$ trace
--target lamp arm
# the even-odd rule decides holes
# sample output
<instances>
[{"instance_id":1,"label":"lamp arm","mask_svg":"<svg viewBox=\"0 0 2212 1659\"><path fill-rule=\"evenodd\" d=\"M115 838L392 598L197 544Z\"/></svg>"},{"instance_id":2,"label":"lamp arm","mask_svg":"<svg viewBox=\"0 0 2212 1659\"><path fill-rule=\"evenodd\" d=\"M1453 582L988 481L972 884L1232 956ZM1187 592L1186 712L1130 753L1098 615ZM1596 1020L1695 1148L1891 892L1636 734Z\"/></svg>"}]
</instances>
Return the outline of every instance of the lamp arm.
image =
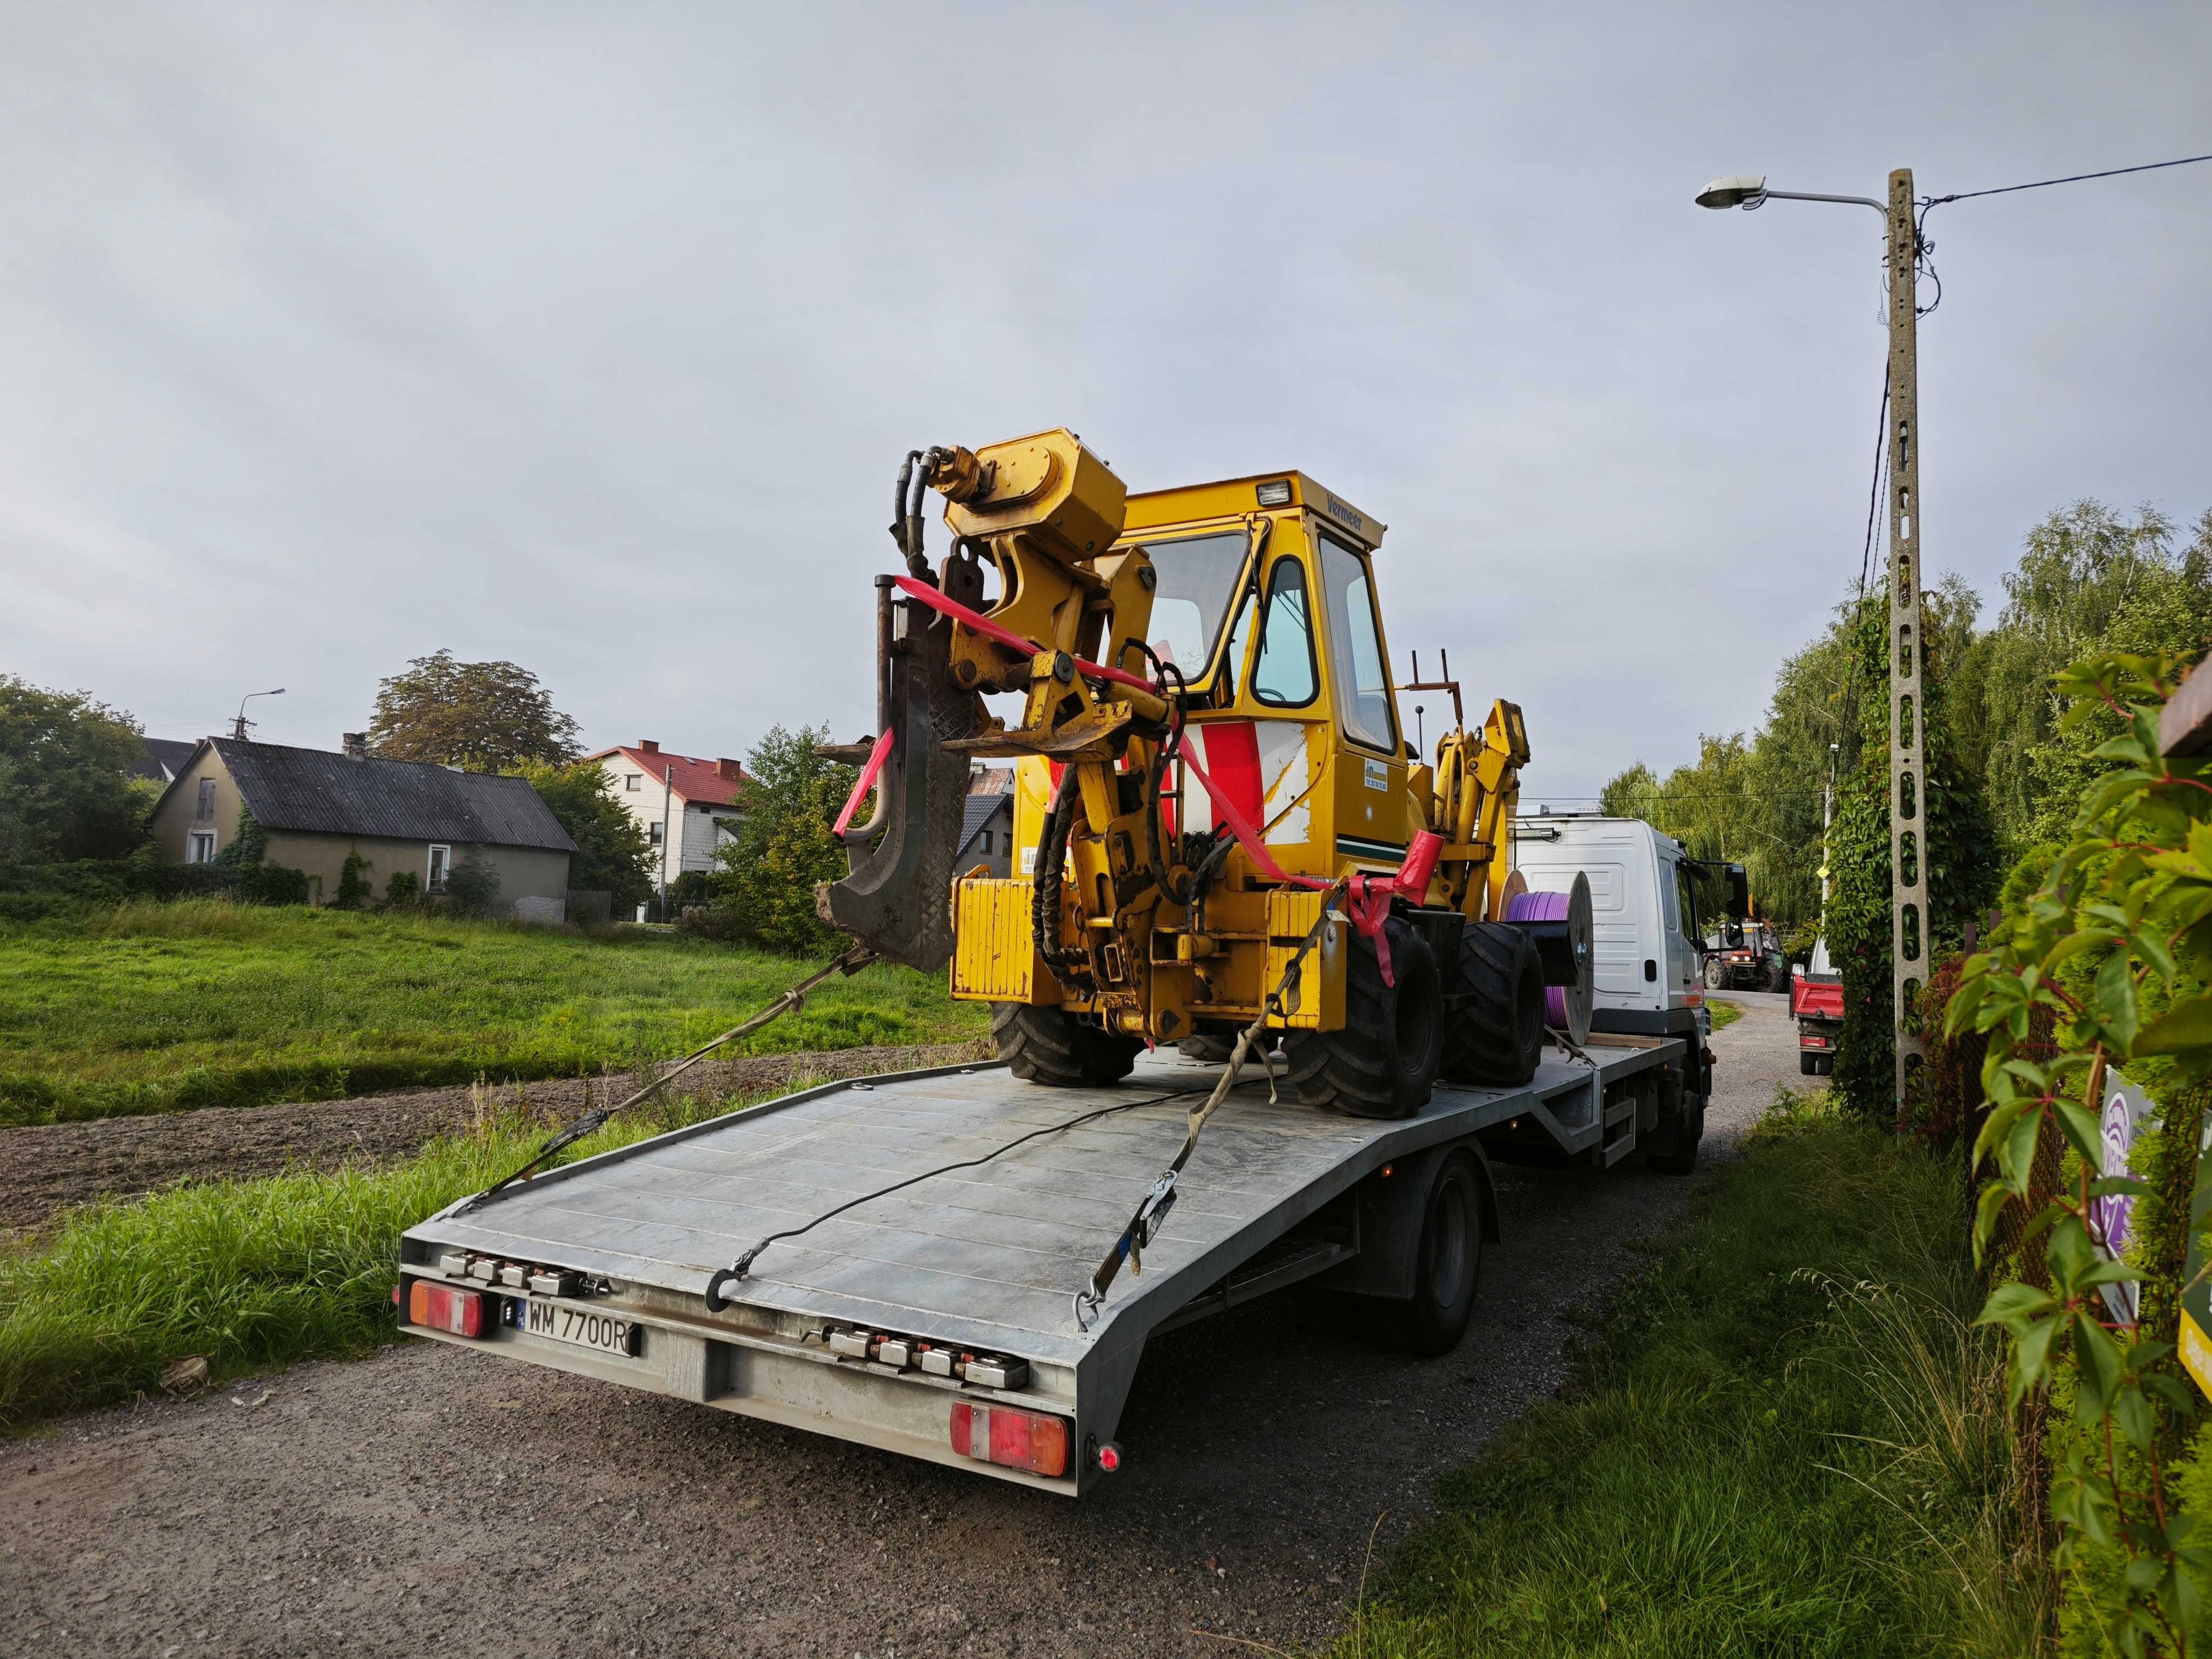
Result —
<instances>
[{"instance_id":1,"label":"lamp arm","mask_svg":"<svg viewBox=\"0 0 2212 1659\"><path fill-rule=\"evenodd\" d=\"M1886 204L1873 198L1771 190L1762 191L1760 199L1786 199L1820 202L1863 204L1872 208L1887 219L1889 210Z\"/></svg>"}]
</instances>

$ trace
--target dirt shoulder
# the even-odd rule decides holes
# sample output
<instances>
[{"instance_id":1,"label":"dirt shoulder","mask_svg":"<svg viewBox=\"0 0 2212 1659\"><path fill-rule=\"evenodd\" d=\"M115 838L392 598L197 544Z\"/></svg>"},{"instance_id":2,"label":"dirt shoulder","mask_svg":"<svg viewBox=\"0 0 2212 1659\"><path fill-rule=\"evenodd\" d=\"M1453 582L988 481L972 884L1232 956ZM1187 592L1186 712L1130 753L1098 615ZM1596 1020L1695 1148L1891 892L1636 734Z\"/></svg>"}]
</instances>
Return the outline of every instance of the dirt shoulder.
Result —
<instances>
[{"instance_id":1,"label":"dirt shoulder","mask_svg":"<svg viewBox=\"0 0 2212 1659\"><path fill-rule=\"evenodd\" d=\"M1150 1343L1119 1432L1130 1459L1122 1474L1078 1504L861 1447L574 1376L417 1342L352 1364L310 1364L192 1401L163 1401L69 1421L0 1449L0 1649L97 1656L350 1653L404 1656L1213 1656L1320 1643L1340 1629L1370 1541L1385 1546L1428 1507L1430 1485L1565 1379L1565 1339L1602 1309L1650 1238L1682 1214L1700 1182L1657 1176L1635 1158L1604 1173L1498 1169L1504 1243L1486 1252L1473 1329L1454 1354L1425 1362L1381 1352L1347 1331L1322 1299L1287 1291ZM1783 1081L1799 1083L1784 1000L1739 993L1746 1016L1712 1039L1720 1063L1705 1146L1709 1162L1726 1159Z\"/></svg>"},{"instance_id":2,"label":"dirt shoulder","mask_svg":"<svg viewBox=\"0 0 2212 1659\"><path fill-rule=\"evenodd\" d=\"M67 1207L105 1197L133 1197L184 1180L268 1176L290 1169L381 1165L407 1158L432 1139L488 1110L520 1105L555 1120L565 1119L635 1089L638 1079L627 1073L481 1087L410 1090L332 1101L202 1110L0 1130L9 1175L0 1192L0 1234L40 1229ZM988 1042L917 1046L882 1046L701 1062L674 1085L684 1093L726 1097L759 1094L804 1074L829 1079L972 1060L988 1055Z\"/></svg>"}]
</instances>

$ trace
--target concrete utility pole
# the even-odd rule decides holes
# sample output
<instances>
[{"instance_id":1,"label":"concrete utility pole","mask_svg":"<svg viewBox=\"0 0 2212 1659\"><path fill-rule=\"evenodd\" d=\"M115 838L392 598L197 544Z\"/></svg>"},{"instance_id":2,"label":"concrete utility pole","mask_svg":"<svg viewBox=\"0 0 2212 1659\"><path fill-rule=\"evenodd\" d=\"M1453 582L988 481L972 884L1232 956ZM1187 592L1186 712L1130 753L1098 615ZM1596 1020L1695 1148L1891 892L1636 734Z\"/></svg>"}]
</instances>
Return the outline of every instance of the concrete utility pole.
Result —
<instances>
[{"instance_id":1,"label":"concrete utility pole","mask_svg":"<svg viewBox=\"0 0 2212 1659\"><path fill-rule=\"evenodd\" d=\"M1839 743L1830 743L1831 767L1824 788L1822 863L1820 870L1820 893L1822 938L1826 937L1825 909L1830 896L1831 866L1830 841L1834 812L1835 791L1840 749Z\"/></svg>"},{"instance_id":2,"label":"concrete utility pole","mask_svg":"<svg viewBox=\"0 0 2212 1659\"><path fill-rule=\"evenodd\" d=\"M1921 601L1917 380L1917 229L1911 172L1900 168L1890 174L1887 215L1889 362L1889 714L1892 790L1889 815L1893 884L1893 954L1895 1105L1902 1111L1908 1077L1924 1057L1920 1038L1907 1030L1907 1015L1924 975L1929 933L1925 853L1924 692L1920 669L1925 659Z\"/></svg>"},{"instance_id":3,"label":"concrete utility pole","mask_svg":"<svg viewBox=\"0 0 2212 1659\"><path fill-rule=\"evenodd\" d=\"M1770 190L1762 174L1714 179L1694 199L1706 209L1756 209L1774 199L1856 204L1871 208L1884 216L1889 347L1887 378L1890 563L1888 572L1889 714L1892 791L1889 801L1893 878L1893 970L1895 1106L1901 1111L1908 1074L1923 1057L1922 1044L1906 1030L1907 1012L1924 972L1928 922L1924 849L1922 665L1924 660L1919 578L1917 388L1917 264L1919 249L1911 170L1900 168L1890 175L1887 203L1871 198Z\"/></svg>"},{"instance_id":4,"label":"concrete utility pole","mask_svg":"<svg viewBox=\"0 0 2212 1659\"><path fill-rule=\"evenodd\" d=\"M661 823L662 834L659 890L661 921L667 921L666 910L669 885L668 866L673 768L672 763L664 769L664 811Z\"/></svg>"}]
</instances>

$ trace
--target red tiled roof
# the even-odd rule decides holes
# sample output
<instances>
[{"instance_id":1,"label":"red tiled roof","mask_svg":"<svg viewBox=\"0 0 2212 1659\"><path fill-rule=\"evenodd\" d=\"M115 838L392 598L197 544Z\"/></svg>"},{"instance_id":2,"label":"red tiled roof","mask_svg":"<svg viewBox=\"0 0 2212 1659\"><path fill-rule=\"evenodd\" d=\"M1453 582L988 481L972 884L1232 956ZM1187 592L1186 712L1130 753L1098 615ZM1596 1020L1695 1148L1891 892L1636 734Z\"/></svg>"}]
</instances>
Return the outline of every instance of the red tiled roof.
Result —
<instances>
[{"instance_id":1,"label":"red tiled roof","mask_svg":"<svg viewBox=\"0 0 2212 1659\"><path fill-rule=\"evenodd\" d=\"M723 805L735 804L749 781L737 761L725 757L689 757L655 748L648 750L641 746L620 745L584 756L585 761L601 762L618 754L658 784L669 767L673 767L673 790L676 795L689 802Z\"/></svg>"}]
</instances>

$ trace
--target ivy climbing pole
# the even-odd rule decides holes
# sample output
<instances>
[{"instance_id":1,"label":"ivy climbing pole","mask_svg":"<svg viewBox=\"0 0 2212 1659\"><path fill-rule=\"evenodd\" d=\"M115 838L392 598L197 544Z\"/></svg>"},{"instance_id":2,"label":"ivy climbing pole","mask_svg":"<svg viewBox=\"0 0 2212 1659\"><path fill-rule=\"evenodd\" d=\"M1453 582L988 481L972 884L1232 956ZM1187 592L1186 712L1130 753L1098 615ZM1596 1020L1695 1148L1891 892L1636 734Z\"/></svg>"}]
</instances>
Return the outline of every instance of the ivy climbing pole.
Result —
<instances>
[{"instance_id":1,"label":"ivy climbing pole","mask_svg":"<svg viewBox=\"0 0 2212 1659\"><path fill-rule=\"evenodd\" d=\"M1889 178L1887 250L1889 355L1888 568L1891 907L1895 1111L1903 1118L1909 1076L1923 1060L1921 1040L1909 1027L1929 951L1928 860L1923 859L1925 779L1923 729L1925 724L1921 667L1924 652L1920 599L1917 400L1917 268L1919 246L1911 169L1898 169Z\"/></svg>"}]
</instances>

